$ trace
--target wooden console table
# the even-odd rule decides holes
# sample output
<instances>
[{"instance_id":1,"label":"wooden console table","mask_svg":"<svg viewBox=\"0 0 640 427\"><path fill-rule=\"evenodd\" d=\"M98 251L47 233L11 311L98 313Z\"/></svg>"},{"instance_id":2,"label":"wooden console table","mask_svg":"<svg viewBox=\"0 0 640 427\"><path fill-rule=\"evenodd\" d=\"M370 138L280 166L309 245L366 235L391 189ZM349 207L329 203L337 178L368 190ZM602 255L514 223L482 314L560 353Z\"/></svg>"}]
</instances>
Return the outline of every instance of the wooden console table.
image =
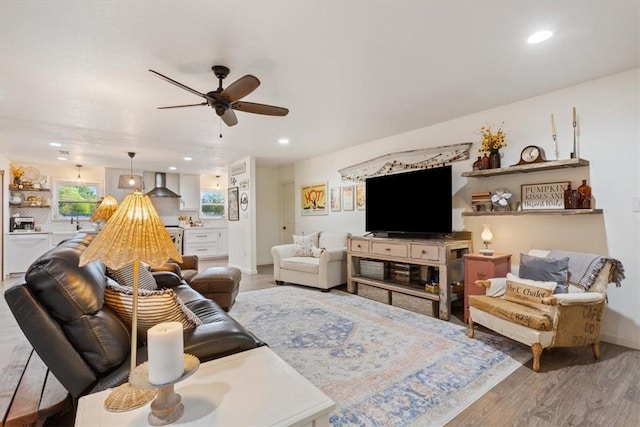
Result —
<instances>
[{"instance_id":1,"label":"wooden console table","mask_svg":"<svg viewBox=\"0 0 640 427\"><path fill-rule=\"evenodd\" d=\"M451 302L462 297L462 291L459 287L463 282L463 255L471 252L472 248L471 240L435 240L350 237L348 241L347 254L347 290L352 293L369 297L385 303L428 314L427 305L431 304L431 314L443 320L449 320L451 313ZM362 275L361 260L382 261L385 266L400 263L419 267L419 279L406 283L395 281L387 275L372 279L371 274ZM438 292L431 292L424 287L433 280L438 286ZM456 292L452 292L452 284L456 284Z\"/></svg>"}]
</instances>

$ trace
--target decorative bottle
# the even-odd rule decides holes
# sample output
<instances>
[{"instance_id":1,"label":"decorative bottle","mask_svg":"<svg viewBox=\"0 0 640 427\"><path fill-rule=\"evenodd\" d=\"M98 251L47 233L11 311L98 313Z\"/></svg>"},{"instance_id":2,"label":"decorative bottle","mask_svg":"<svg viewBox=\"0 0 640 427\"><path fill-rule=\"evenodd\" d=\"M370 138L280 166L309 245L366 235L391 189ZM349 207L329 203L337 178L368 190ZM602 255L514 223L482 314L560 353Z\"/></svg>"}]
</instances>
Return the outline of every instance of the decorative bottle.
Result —
<instances>
[{"instance_id":1,"label":"decorative bottle","mask_svg":"<svg viewBox=\"0 0 640 427\"><path fill-rule=\"evenodd\" d=\"M570 209L574 208L572 205L572 195L571 182L570 184L569 182L567 187L564 191L564 208L566 209Z\"/></svg>"},{"instance_id":2,"label":"decorative bottle","mask_svg":"<svg viewBox=\"0 0 640 427\"><path fill-rule=\"evenodd\" d=\"M474 163L473 162L472 168L474 171L483 169L482 168L482 159L479 155L477 159Z\"/></svg>"},{"instance_id":3,"label":"decorative bottle","mask_svg":"<svg viewBox=\"0 0 640 427\"><path fill-rule=\"evenodd\" d=\"M498 150L491 150L489 157L490 161L490 168L493 169L497 169L501 167L501 158L500 151Z\"/></svg>"},{"instance_id":4,"label":"decorative bottle","mask_svg":"<svg viewBox=\"0 0 640 427\"><path fill-rule=\"evenodd\" d=\"M490 160L486 153L485 153L481 160L481 165L483 170L492 168L491 167L490 162Z\"/></svg>"},{"instance_id":5,"label":"decorative bottle","mask_svg":"<svg viewBox=\"0 0 640 427\"><path fill-rule=\"evenodd\" d=\"M579 208L586 209L591 209L591 205L592 191L591 186L588 185L586 179L582 179L582 184L578 187L579 199Z\"/></svg>"}]
</instances>

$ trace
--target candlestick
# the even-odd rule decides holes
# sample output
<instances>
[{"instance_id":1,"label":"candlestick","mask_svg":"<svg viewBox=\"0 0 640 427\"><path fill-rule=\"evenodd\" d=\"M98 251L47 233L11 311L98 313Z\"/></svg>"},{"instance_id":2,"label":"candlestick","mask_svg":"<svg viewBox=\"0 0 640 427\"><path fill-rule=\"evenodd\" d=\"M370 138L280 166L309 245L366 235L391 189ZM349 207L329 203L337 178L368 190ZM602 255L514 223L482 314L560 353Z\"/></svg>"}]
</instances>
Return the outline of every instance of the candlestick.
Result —
<instances>
[{"instance_id":1,"label":"candlestick","mask_svg":"<svg viewBox=\"0 0 640 427\"><path fill-rule=\"evenodd\" d=\"M573 123L572 121L573 129L573 152L571 153L571 157L574 158L578 158L577 137L577 129L576 131L577 124L577 120L576 109L577 108L573 107Z\"/></svg>"},{"instance_id":2,"label":"candlestick","mask_svg":"<svg viewBox=\"0 0 640 427\"><path fill-rule=\"evenodd\" d=\"M183 325L179 322L165 322L154 326L148 330L147 335L148 342L149 382L157 385L170 383L181 377L184 371L183 350Z\"/></svg>"},{"instance_id":3,"label":"candlestick","mask_svg":"<svg viewBox=\"0 0 640 427\"><path fill-rule=\"evenodd\" d=\"M551 121L552 135L557 135L555 122L554 118L554 114L552 112L551 114Z\"/></svg>"}]
</instances>

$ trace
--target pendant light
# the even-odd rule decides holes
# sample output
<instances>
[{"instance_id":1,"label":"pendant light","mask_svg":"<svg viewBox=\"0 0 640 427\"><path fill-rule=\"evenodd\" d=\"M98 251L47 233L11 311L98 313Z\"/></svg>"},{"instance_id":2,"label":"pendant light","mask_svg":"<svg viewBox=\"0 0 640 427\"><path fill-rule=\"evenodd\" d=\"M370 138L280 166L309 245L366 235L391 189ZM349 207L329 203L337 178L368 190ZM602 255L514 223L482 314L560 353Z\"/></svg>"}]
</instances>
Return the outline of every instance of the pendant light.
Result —
<instances>
[{"instance_id":1,"label":"pendant light","mask_svg":"<svg viewBox=\"0 0 640 427\"><path fill-rule=\"evenodd\" d=\"M144 183L143 176L133 174L133 159L136 153L134 152L128 152L128 156L130 157L130 175L120 175L119 177L118 188L123 189L137 189L144 190Z\"/></svg>"},{"instance_id":2,"label":"pendant light","mask_svg":"<svg viewBox=\"0 0 640 427\"><path fill-rule=\"evenodd\" d=\"M77 176L76 181L79 182L81 181L81 177L80 170L82 167L82 165L81 164L77 164L76 167L78 168L78 172Z\"/></svg>"}]
</instances>

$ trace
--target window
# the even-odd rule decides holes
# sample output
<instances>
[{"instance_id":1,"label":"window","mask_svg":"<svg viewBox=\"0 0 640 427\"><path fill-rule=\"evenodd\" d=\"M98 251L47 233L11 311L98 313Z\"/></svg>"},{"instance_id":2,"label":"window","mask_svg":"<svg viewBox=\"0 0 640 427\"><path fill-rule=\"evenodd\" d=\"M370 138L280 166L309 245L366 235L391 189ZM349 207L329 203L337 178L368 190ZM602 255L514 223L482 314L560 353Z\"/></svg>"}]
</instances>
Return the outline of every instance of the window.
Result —
<instances>
[{"instance_id":1,"label":"window","mask_svg":"<svg viewBox=\"0 0 640 427\"><path fill-rule=\"evenodd\" d=\"M74 217L87 218L91 216L93 212L97 207L99 189L99 185L94 183L70 182L64 182L60 181L55 183L56 201L55 205L56 207L55 217L60 218L70 218Z\"/></svg>"},{"instance_id":2,"label":"window","mask_svg":"<svg viewBox=\"0 0 640 427\"><path fill-rule=\"evenodd\" d=\"M201 217L208 218L224 218L226 211L226 196L224 191L218 190L203 190L201 193Z\"/></svg>"}]
</instances>

